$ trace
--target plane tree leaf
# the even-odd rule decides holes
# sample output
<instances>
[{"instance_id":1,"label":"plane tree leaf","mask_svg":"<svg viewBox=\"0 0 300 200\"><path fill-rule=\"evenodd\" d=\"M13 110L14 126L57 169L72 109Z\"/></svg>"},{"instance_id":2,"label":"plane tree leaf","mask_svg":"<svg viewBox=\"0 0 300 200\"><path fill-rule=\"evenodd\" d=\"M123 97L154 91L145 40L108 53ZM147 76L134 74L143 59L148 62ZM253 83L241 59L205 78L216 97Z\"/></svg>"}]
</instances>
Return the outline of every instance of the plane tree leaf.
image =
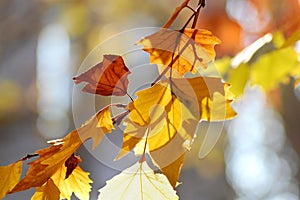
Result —
<instances>
[{"instance_id":1,"label":"plane tree leaf","mask_svg":"<svg viewBox=\"0 0 300 200\"><path fill-rule=\"evenodd\" d=\"M150 63L159 64L163 65L165 67L170 67L175 70L181 76L188 72L196 73L199 68L206 68L209 62L213 61L215 57L215 53L214 46L220 43L220 41L217 37L213 36L211 32L206 30L200 29L193 29L187 28L182 31L178 31L163 29L153 34L142 39L137 43L144 45L143 50L150 54Z\"/></svg>"},{"instance_id":2,"label":"plane tree leaf","mask_svg":"<svg viewBox=\"0 0 300 200\"><path fill-rule=\"evenodd\" d=\"M22 161L18 161L16 162L11 164L7 166L0 166L0 199L2 199L8 193L13 189L18 182L20 178L22 170Z\"/></svg>"},{"instance_id":3,"label":"plane tree leaf","mask_svg":"<svg viewBox=\"0 0 300 200\"><path fill-rule=\"evenodd\" d=\"M147 200L164 200L166 199L173 200L180 199L176 194L176 192L169 183L167 178L162 174L158 173L154 173L152 169L148 165L146 162L138 162L127 169L124 170L118 175L109 180L105 186L99 190L100 193L97 200L118 199L124 199Z\"/></svg>"},{"instance_id":4,"label":"plane tree leaf","mask_svg":"<svg viewBox=\"0 0 300 200\"><path fill-rule=\"evenodd\" d=\"M87 83L83 89L84 92L106 96L114 95L117 96L123 96L127 94L128 80L127 76L131 73L126 66L124 62L122 57L117 55L103 55L103 61L94 66L90 69L76 77L73 78L76 84L83 82Z\"/></svg>"}]
</instances>

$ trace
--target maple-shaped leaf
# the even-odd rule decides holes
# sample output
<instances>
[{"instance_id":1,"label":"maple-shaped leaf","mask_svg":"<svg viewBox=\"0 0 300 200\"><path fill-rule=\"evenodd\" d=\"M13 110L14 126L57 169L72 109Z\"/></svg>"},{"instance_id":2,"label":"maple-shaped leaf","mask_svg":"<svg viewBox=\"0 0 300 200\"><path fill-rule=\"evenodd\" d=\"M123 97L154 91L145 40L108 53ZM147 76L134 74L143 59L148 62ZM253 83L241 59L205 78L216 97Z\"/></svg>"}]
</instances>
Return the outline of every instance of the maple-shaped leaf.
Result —
<instances>
[{"instance_id":1,"label":"maple-shaped leaf","mask_svg":"<svg viewBox=\"0 0 300 200\"><path fill-rule=\"evenodd\" d=\"M171 92L168 82L163 82L156 84L151 87L136 93L138 97L135 101L131 102L128 106L130 113L126 121L127 125L124 131L123 145L117 159L119 159L133 149L139 142L144 143L147 136L148 146L150 152L160 148L164 146L179 132L184 139L192 139L194 132L187 133L183 127L184 123L190 120L195 122L193 125L197 124L197 121L184 104L181 103Z\"/></svg>"},{"instance_id":2,"label":"maple-shaped leaf","mask_svg":"<svg viewBox=\"0 0 300 200\"><path fill-rule=\"evenodd\" d=\"M88 82L83 89L83 91L94 94L97 94L105 96L115 95L118 96L123 96L127 94L128 81L127 77L130 73L129 69L126 66L124 62L122 57L117 55L103 55L103 61L94 66L90 69L76 77L73 78L76 84L83 82Z\"/></svg>"},{"instance_id":3,"label":"maple-shaped leaf","mask_svg":"<svg viewBox=\"0 0 300 200\"><path fill-rule=\"evenodd\" d=\"M18 182L20 178L22 170L22 161L18 161L16 162L11 164L7 166L0 166L0 199L1 199L8 193L13 189Z\"/></svg>"},{"instance_id":4,"label":"maple-shaped leaf","mask_svg":"<svg viewBox=\"0 0 300 200\"><path fill-rule=\"evenodd\" d=\"M110 105L97 113L89 120L78 129L73 131L68 134L65 138L51 141L49 142L53 145L47 148L36 151L36 153L41 157L29 163L30 166L24 178L15 186L11 192L16 192L28 189L32 187L39 187L43 185L53 174L61 168L65 163L83 143L85 141L88 139L93 138L95 147L100 143L105 133L110 133L113 127L113 122L110 115Z\"/></svg>"},{"instance_id":5,"label":"maple-shaped leaf","mask_svg":"<svg viewBox=\"0 0 300 200\"><path fill-rule=\"evenodd\" d=\"M54 183L52 179L50 179L42 186L37 188L36 191L32 197L31 200L59 200L60 198L60 190L58 188Z\"/></svg>"},{"instance_id":6,"label":"maple-shaped leaf","mask_svg":"<svg viewBox=\"0 0 300 200\"><path fill-rule=\"evenodd\" d=\"M117 199L124 199L147 200L175 200L180 198L176 194L176 192L169 183L167 178L162 174L158 173L154 173L152 169L148 166L146 162L139 163L139 162L121 172L121 174L117 175L107 182L105 186L99 190L100 194L99 195L98 200Z\"/></svg>"},{"instance_id":7,"label":"maple-shaped leaf","mask_svg":"<svg viewBox=\"0 0 300 200\"><path fill-rule=\"evenodd\" d=\"M156 64L161 64L165 67L170 67L175 70L179 75L183 75L187 72L191 72L196 73L199 68L206 68L209 62L213 61L216 54L214 48L215 45L220 43L220 41L217 37L213 36L211 32L206 30L200 29L194 29L186 28L183 32L171 30L163 29L151 35L144 38L141 41L137 42L145 47L142 49L150 54L150 62Z\"/></svg>"},{"instance_id":8,"label":"maple-shaped leaf","mask_svg":"<svg viewBox=\"0 0 300 200\"><path fill-rule=\"evenodd\" d=\"M72 193L73 193L81 200L89 200L89 194L91 190L91 185L89 184L93 182L89 177L89 173L84 171L78 166L72 172L66 180L65 176L67 169L65 166L61 166L51 178L60 191L60 198L62 199L66 199L70 200L71 198Z\"/></svg>"}]
</instances>

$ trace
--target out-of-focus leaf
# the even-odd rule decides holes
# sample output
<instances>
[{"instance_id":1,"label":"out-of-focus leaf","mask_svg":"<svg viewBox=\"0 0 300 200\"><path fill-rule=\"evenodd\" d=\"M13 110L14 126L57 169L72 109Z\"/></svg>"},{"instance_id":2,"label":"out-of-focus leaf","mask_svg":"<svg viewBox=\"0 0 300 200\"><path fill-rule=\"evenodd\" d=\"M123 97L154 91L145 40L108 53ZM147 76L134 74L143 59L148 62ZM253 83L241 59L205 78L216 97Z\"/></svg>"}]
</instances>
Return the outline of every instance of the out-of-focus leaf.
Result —
<instances>
[{"instance_id":1,"label":"out-of-focus leaf","mask_svg":"<svg viewBox=\"0 0 300 200\"><path fill-rule=\"evenodd\" d=\"M251 65L251 73L250 71L251 83L253 85L259 85L266 91L272 90L276 87L281 83L288 83L290 80L290 76L294 76L300 73L300 67L298 59L298 54L294 49L290 48L285 48L283 49L279 49L263 55L259 57L257 61Z\"/></svg>"},{"instance_id":2,"label":"out-of-focus leaf","mask_svg":"<svg viewBox=\"0 0 300 200\"><path fill-rule=\"evenodd\" d=\"M157 173L155 174L152 169L148 166L146 162L140 163L138 162L129 168L124 170L118 175L109 180L105 186L99 190L100 194L99 195L98 200L117 199L124 199L147 200L174 200L179 199L175 191L170 184L167 178L162 174Z\"/></svg>"},{"instance_id":3,"label":"out-of-focus leaf","mask_svg":"<svg viewBox=\"0 0 300 200\"><path fill-rule=\"evenodd\" d=\"M236 97L238 97L243 94L244 90L245 87L250 78L250 68L248 64L244 63L242 63L237 67L230 70L228 76L227 82L231 84L231 86L230 90L234 93Z\"/></svg>"},{"instance_id":4,"label":"out-of-focus leaf","mask_svg":"<svg viewBox=\"0 0 300 200\"><path fill-rule=\"evenodd\" d=\"M121 56L115 55L103 55L103 61L94 66L90 69L76 77L73 78L76 84L83 82L87 82L86 86L83 89L83 91L94 94L97 94L105 96L115 95L118 96L123 96L127 94L128 81L127 77L130 73L123 60Z\"/></svg>"},{"instance_id":5,"label":"out-of-focus leaf","mask_svg":"<svg viewBox=\"0 0 300 200\"><path fill-rule=\"evenodd\" d=\"M72 193L73 193L81 200L89 200L89 194L91 190L91 185L89 184L93 182L89 177L89 173L84 171L78 166L74 169L67 179L65 179L65 176L67 168L65 166L61 166L51 178L60 191L60 198L62 199L66 199L70 200L71 198Z\"/></svg>"},{"instance_id":6,"label":"out-of-focus leaf","mask_svg":"<svg viewBox=\"0 0 300 200\"><path fill-rule=\"evenodd\" d=\"M295 31L285 42L282 46L282 48L288 47L290 46L294 46L296 42L300 40L300 29L299 29Z\"/></svg>"},{"instance_id":7,"label":"out-of-focus leaf","mask_svg":"<svg viewBox=\"0 0 300 200\"><path fill-rule=\"evenodd\" d=\"M49 179L43 186L37 188L36 191L32 197L31 200L59 200L60 198L60 191L57 187L52 180L53 179Z\"/></svg>"},{"instance_id":8,"label":"out-of-focus leaf","mask_svg":"<svg viewBox=\"0 0 300 200\"><path fill-rule=\"evenodd\" d=\"M7 166L1 166L0 169L0 199L2 199L8 193L13 189L18 182L20 178L22 170L22 161L18 161L16 162L11 164Z\"/></svg>"},{"instance_id":9,"label":"out-of-focus leaf","mask_svg":"<svg viewBox=\"0 0 300 200\"><path fill-rule=\"evenodd\" d=\"M183 75L187 72L191 72L196 73L199 68L206 68L209 62L214 61L215 55L214 46L220 43L220 40L216 37L212 35L212 33L206 30L198 29L192 29L186 28L183 32L163 29L151 35L146 37L137 43L144 46L143 50L150 54L150 63L160 64L164 67L170 67L175 70L179 75Z\"/></svg>"}]
</instances>

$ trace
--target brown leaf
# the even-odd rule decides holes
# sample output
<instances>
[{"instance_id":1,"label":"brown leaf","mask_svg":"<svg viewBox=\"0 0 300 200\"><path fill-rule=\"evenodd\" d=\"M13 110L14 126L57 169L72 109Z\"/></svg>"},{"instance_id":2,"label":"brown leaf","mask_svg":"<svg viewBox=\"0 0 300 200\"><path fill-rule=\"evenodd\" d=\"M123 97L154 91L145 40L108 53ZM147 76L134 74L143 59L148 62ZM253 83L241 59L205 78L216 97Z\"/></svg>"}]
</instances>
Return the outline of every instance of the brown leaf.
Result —
<instances>
[{"instance_id":1,"label":"brown leaf","mask_svg":"<svg viewBox=\"0 0 300 200\"><path fill-rule=\"evenodd\" d=\"M65 167L67 168L65 178L66 180L69 176L78 165L81 161L82 162L81 158L79 156L75 156L73 153L70 157L70 158L67 159L65 163Z\"/></svg>"},{"instance_id":2,"label":"brown leaf","mask_svg":"<svg viewBox=\"0 0 300 200\"><path fill-rule=\"evenodd\" d=\"M83 89L84 92L106 96L114 95L118 96L122 96L126 95L127 91L128 83L129 83L127 77L130 73L129 69L126 66L121 56L115 55L103 55L103 61L94 66L90 69L76 77L73 78L76 84L83 82L88 82Z\"/></svg>"}]
</instances>

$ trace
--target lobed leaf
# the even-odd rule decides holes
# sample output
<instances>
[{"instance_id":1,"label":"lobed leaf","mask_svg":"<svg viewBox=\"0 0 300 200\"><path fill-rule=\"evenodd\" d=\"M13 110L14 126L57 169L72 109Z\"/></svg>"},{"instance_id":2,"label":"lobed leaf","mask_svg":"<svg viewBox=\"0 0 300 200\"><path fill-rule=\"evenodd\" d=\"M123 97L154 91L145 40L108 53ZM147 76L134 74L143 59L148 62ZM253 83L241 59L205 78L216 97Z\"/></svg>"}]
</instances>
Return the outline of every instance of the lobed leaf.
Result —
<instances>
[{"instance_id":1,"label":"lobed leaf","mask_svg":"<svg viewBox=\"0 0 300 200\"><path fill-rule=\"evenodd\" d=\"M67 169L65 166L61 166L51 178L60 191L60 199L65 199L70 200L71 198L72 193L73 193L81 200L89 200L89 194L91 190L91 186L90 183L94 182L88 177L89 173L84 171L78 166L77 166L69 177L65 179L65 176Z\"/></svg>"},{"instance_id":2,"label":"lobed leaf","mask_svg":"<svg viewBox=\"0 0 300 200\"><path fill-rule=\"evenodd\" d=\"M155 174L152 169L148 166L146 162L140 163L138 162L129 168L124 170L118 175L109 180L105 186L99 190L100 194L99 195L98 200L117 199L124 199L147 200L164 200L166 199L171 200L175 200L180 198L176 195L176 192L171 186L166 177L162 174L157 173Z\"/></svg>"},{"instance_id":3,"label":"lobed leaf","mask_svg":"<svg viewBox=\"0 0 300 200\"><path fill-rule=\"evenodd\" d=\"M150 63L159 64L163 65L163 67L170 67L175 70L181 76L188 72L196 73L199 68L207 68L208 63L214 60L216 54L215 53L214 46L220 43L220 41L217 37L213 36L211 32L206 30L200 29L193 29L187 28L182 31L184 32L163 29L151 35L144 38L141 41L137 42L145 47L142 49L150 54Z\"/></svg>"}]
</instances>

